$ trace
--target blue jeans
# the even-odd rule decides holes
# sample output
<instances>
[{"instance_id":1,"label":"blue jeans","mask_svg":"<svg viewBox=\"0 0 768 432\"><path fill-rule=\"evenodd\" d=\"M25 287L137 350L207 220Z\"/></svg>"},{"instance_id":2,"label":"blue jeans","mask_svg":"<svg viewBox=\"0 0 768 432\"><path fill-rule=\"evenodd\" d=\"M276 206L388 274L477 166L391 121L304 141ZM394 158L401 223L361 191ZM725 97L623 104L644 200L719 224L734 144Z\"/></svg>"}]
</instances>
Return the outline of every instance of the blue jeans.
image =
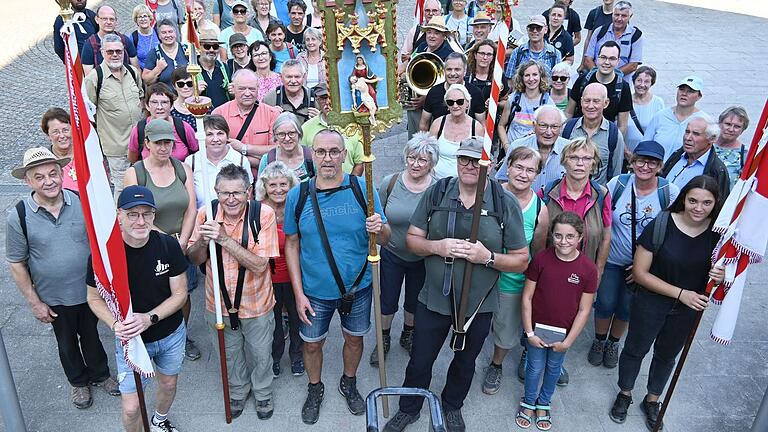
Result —
<instances>
[{"instance_id":1,"label":"blue jeans","mask_svg":"<svg viewBox=\"0 0 768 432\"><path fill-rule=\"evenodd\" d=\"M186 325L182 322L176 330L164 338L154 342L146 342L145 346L149 356L155 365L155 371L160 374L168 376L178 375L183 362L186 338ZM123 348L120 340L115 338L115 350L117 370L117 379L121 393L125 394L130 393L136 393L137 391L132 371L125 361L123 353ZM142 384L145 388L149 378L142 378Z\"/></svg>"},{"instance_id":2,"label":"blue jeans","mask_svg":"<svg viewBox=\"0 0 768 432\"><path fill-rule=\"evenodd\" d=\"M325 300L307 296L316 316L308 315L311 325L300 323L300 335L304 342L318 342L326 338L333 315L341 304L341 299ZM351 310L349 315L345 316L340 315L341 326L343 331L352 336L363 336L370 330L370 322L372 295L372 285L366 288L356 291Z\"/></svg>"},{"instance_id":3,"label":"blue jeans","mask_svg":"<svg viewBox=\"0 0 768 432\"><path fill-rule=\"evenodd\" d=\"M627 322L629 319L633 293L628 286L625 279L629 274L625 266L621 266L609 263L606 263L599 286L594 306L594 313L596 318L601 319L609 319L614 315L616 319Z\"/></svg>"},{"instance_id":4,"label":"blue jeans","mask_svg":"<svg viewBox=\"0 0 768 432\"><path fill-rule=\"evenodd\" d=\"M565 353L556 352L551 348L538 348L527 344L528 351L524 389L524 402L531 405L549 405L561 373L561 369L565 358ZM543 373L543 380L540 390L538 385Z\"/></svg>"}]
</instances>

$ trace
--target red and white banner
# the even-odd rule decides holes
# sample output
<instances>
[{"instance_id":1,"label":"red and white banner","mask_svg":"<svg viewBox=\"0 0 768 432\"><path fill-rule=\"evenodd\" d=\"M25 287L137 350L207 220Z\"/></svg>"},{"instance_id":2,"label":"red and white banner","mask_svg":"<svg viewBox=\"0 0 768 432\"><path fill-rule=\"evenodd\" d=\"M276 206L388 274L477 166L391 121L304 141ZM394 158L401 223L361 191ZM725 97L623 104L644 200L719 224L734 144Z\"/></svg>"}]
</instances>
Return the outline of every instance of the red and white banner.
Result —
<instances>
[{"instance_id":1,"label":"red and white banner","mask_svg":"<svg viewBox=\"0 0 768 432\"><path fill-rule=\"evenodd\" d=\"M77 178L91 252L96 285L115 319L122 321L132 313L124 245L117 218L117 211L110 186L98 137L92 126L95 110L83 86L83 73L75 33L75 27L85 20L85 14L78 13L62 27L61 36L64 40L65 54L65 64L70 110L75 167L78 174ZM150 376L154 374L151 362L141 337L138 336L122 344L127 364L135 371L144 376Z\"/></svg>"},{"instance_id":2,"label":"red and white banner","mask_svg":"<svg viewBox=\"0 0 768 432\"><path fill-rule=\"evenodd\" d=\"M749 265L763 260L768 240L768 232L765 228L765 216L768 212L768 137L765 129L768 118L768 101L765 106L741 174L725 203L712 229L722 235L713 255L714 264L725 266L726 274L724 283L715 288L710 301L720 306L710 334L713 340L725 345L729 344L733 335L746 282ZM708 289L713 288L711 281Z\"/></svg>"},{"instance_id":3,"label":"red and white banner","mask_svg":"<svg viewBox=\"0 0 768 432\"><path fill-rule=\"evenodd\" d=\"M416 0L415 5L415 12L414 10L415 22L417 24L421 24L424 18L424 8L425 0ZM414 49L416 48L415 46Z\"/></svg>"}]
</instances>

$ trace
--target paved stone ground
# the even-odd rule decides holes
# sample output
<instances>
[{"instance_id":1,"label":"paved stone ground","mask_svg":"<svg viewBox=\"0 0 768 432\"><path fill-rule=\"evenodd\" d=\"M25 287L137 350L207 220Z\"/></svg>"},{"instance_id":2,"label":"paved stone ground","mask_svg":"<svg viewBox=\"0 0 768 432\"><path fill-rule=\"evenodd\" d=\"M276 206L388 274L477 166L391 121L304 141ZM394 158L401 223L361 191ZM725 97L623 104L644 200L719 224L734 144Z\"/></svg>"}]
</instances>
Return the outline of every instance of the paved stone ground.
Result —
<instances>
[{"instance_id":1,"label":"paved stone ground","mask_svg":"<svg viewBox=\"0 0 768 432\"><path fill-rule=\"evenodd\" d=\"M702 76L707 86L701 107L713 114L734 103L744 104L753 118L757 117L768 92L768 86L762 78L765 64L761 48L766 19L650 0L635 0L636 23L651 42L645 46L645 60L660 72L655 92L673 104L675 81L694 71ZM764 322L768 301L765 286L768 267L764 265L753 268L734 342L727 348L711 342L707 336L714 314L707 312L665 423L667 431L733 431L749 429L768 381L768 342ZM0 154L0 209L10 209L25 189L8 174L26 148L46 143L37 122L46 107L66 105L62 67L53 53L50 35L41 41L37 35L48 35L53 16L41 21L19 11L24 9L51 10L43 0L4 4L7 15L16 17L0 33L4 42L13 49L1 52L0 86L5 126L0 132L4 150ZM93 408L78 412L68 401L69 388L59 366L54 336L49 327L36 321L29 312L4 266L0 270L0 322L29 431L119 431L119 401L97 390ZM170 416L183 431L234 431L303 429L299 413L306 391L306 379L283 375L274 381L276 414L267 422L258 421L251 401L244 415L230 426L224 425L217 358L213 356L212 331L202 323L202 291L193 292L194 308L190 332L205 353L201 360L185 364L179 383L179 392ZM565 363L571 374L571 385L557 391L552 404L556 431L645 431L638 404L632 405L627 423L620 426L610 421L607 412L616 392L616 371L592 367L585 362L591 331L591 323L569 354ZM492 350L492 343L487 343L476 365L477 378L466 401L464 412L469 431L515 429L513 418L522 387L513 376L518 351L513 351L505 363L505 377L501 391L495 396L482 395L479 382ZM324 381L328 387L319 424L310 428L319 431L362 430L365 419L351 416L334 388L341 373L341 337L335 322L325 350ZM405 142L404 126L398 125L374 142L376 179L401 167L401 149ZM365 357L359 371L359 388L365 393L378 386L377 372L365 362L375 339L372 333L366 337ZM401 384L408 355L395 343L387 364L389 384ZM432 390L440 393L451 355L446 347L435 365ZM522 23L527 15L547 8L549 1L527 0L514 12ZM398 32L401 38L411 24L412 0L400 4ZM131 8L137 1L115 0L122 28L126 29ZM647 371L647 360L634 397L641 400ZM594 1L575 3L583 19ZM426 430L429 424L425 416L408 430ZM103 340L108 352L113 352L113 344L104 327ZM399 315L393 327L393 338L397 338L402 324ZM745 135L748 142L754 131L751 127ZM395 399L389 409L396 410ZM24 38L22 30L32 35Z\"/></svg>"}]
</instances>

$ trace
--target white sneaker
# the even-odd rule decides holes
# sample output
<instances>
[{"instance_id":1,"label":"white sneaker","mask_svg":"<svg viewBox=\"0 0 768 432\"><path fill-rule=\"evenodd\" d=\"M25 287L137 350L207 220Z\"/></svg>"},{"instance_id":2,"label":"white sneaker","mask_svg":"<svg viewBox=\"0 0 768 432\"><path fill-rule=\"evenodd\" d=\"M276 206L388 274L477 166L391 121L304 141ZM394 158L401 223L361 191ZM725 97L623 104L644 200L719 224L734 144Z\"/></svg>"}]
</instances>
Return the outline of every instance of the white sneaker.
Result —
<instances>
[{"instance_id":1,"label":"white sneaker","mask_svg":"<svg viewBox=\"0 0 768 432\"><path fill-rule=\"evenodd\" d=\"M156 425L152 420L151 423L151 432L179 432L177 428L172 425L170 421L167 419Z\"/></svg>"}]
</instances>

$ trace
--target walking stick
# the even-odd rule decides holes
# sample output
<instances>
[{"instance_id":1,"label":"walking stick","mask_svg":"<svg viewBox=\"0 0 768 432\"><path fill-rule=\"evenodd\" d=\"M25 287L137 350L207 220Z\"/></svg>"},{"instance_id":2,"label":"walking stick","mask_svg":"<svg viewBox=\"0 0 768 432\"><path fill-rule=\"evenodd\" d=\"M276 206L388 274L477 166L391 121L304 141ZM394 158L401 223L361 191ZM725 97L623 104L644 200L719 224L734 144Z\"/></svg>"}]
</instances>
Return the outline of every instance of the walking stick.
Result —
<instances>
[{"instance_id":1,"label":"walking stick","mask_svg":"<svg viewBox=\"0 0 768 432\"><path fill-rule=\"evenodd\" d=\"M138 397L140 410L143 426L145 432L150 432L150 428L148 415L146 407L145 399L142 382L140 374L134 371L133 374Z\"/></svg>"},{"instance_id":2,"label":"walking stick","mask_svg":"<svg viewBox=\"0 0 768 432\"><path fill-rule=\"evenodd\" d=\"M382 320L380 294L381 296L380 277L380 269L379 264L380 258L376 242L376 234L370 233L369 237L368 254L368 260L371 265L372 271L373 297L376 335L379 378L381 388L387 387L385 357L383 342ZM367 199L367 212L368 216L374 215L374 203L373 180L372 164L375 159L372 153L371 144L371 133L370 124L361 124L363 139L363 145L364 155L363 160L365 168L366 191ZM382 413L385 418L389 417L388 397L382 396Z\"/></svg>"},{"instance_id":3,"label":"walking stick","mask_svg":"<svg viewBox=\"0 0 768 432\"><path fill-rule=\"evenodd\" d=\"M205 141L205 134L203 118L211 107L211 98L199 96L198 85L198 76L202 71L201 66L197 63L196 48L194 44L190 42L190 61L187 67L187 72L191 75L193 80L194 96L186 99L185 104L196 120L196 137L199 143L200 166L202 178L203 197L207 220L213 220L210 192L209 178L207 172L207 155ZM212 287L214 299L215 316L216 322L214 326L217 332L219 356L226 423L230 424L232 419L225 346L224 339L224 325L222 316L221 297L218 273L218 259L215 247L215 242L211 240L209 244L209 257L211 264Z\"/></svg>"}]
</instances>

